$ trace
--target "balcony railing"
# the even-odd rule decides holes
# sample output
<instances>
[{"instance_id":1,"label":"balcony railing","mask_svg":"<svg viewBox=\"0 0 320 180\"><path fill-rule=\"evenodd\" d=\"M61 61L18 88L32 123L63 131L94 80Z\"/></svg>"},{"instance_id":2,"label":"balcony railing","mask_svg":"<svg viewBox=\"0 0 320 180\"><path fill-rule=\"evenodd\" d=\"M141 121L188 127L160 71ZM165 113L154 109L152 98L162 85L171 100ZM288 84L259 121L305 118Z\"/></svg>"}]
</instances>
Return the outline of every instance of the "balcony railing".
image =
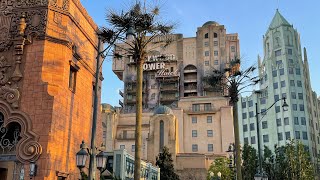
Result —
<instances>
[{"instance_id":1,"label":"balcony railing","mask_svg":"<svg viewBox=\"0 0 320 180\"><path fill-rule=\"evenodd\" d=\"M119 95L120 93L121 97L124 97L122 90L119 90Z\"/></svg>"},{"instance_id":2,"label":"balcony railing","mask_svg":"<svg viewBox=\"0 0 320 180\"><path fill-rule=\"evenodd\" d=\"M186 83L197 82L197 78L185 78L184 81Z\"/></svg>"},{"instance_id":3,"label":"balcony railing","mask_svg":"<svg viewBox=\"0 0 320 180\"><path fill-rule=\"evenodd\" d=\"M160 101L174 101L178 100L178 97L174 96L162 96L164 97L160 97Z\"/></svg>"},{"instance_id":4,"label":"balcony railing","mask_svg":"<svg viewBox=\"0 0 320 180\"><path fill-rule=\"evenodd\" d=\"M117 139L122 140L134 140L135 139L135 135L133 134L128 134L124 136L123 134L119 134L117 138Z\"/></svg>"},{"instance_id":5,"label":"balcony railing","mask_svg":"<svg viewBox=\"0 0 320 180\"><path fill-rule=\"evenodd\" d=\"M119 105L122 107L123 107L123 103L120 99L119 101Z\"/></svg>"},{"instance_id":6,"label":"balcony railing","mask_svg":"<svg viewBox=\"0 0 320 180\"><path fill-rule=\"evenodd\" d=\"M178 87L172 86L161 86L160 89L162 91L177 91L178 89Z\"/></svg>"},{"instance_id":7,"label":"balcony railing","mask_svg":"<svg viewBox=\"0 0 320 180\"><path fill-rule=\"evenodd\" d=\"M195 107L193 106L189 107L189 109L185 111L189 114L202 114L209 113L213 113L217 112L217 109L211 106L207 106L202 105Z\"/></svg>"}]
</instances>

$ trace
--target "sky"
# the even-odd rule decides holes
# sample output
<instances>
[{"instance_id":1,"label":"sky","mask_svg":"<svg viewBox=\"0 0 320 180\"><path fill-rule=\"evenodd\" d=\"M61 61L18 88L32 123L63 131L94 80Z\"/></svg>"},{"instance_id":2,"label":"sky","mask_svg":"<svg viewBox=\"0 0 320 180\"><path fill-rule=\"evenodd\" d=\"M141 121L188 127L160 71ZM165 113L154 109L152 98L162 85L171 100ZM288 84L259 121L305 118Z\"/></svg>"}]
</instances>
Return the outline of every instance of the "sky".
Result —
<instances>
[{"instance_id":1,"label":"sky","mask_svg":"<svg viewBox=\"0 0 320 180\"><path fill-rule=\"evenodd\" d=\"M302 48L306 47L307 49L312 88L320 97L320 73L319 69L320 65L320 1L318 0L239 0L146 0L146 4L156 4L160 6L160 15L162 21L175 23L177 26L174 33L182 33L184 37L195 37L197 28L201 26L208 21L215 21L225 26L227 33L238 33L240 40L240 52L245 66L256 64L258 54L263 58L263 36L266 32L277 8L286 19L300 34ZM107 25L105 18L108 10L115 10L119 12L124 9L126 9L136 0L81 0L82 4L99 27ZM108 103L114 106L119 106L119 100L122 97L118 94L119 89L123 89L123 84L112 71L112 60L109 56L104 62L103 67L103 72L104 80L102 86L102 103Z\"/></svg>"}]
</instances>

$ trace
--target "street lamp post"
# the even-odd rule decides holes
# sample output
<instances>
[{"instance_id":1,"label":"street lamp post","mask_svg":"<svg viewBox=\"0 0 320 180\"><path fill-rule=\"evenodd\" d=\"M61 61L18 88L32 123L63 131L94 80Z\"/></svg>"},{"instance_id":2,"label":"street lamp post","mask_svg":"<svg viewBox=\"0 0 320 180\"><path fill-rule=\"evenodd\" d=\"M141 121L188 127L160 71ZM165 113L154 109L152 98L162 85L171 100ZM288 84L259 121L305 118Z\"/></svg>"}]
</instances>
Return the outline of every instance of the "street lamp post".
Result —
<instances>
[{"instance_id":1,"label":"street lamp post","mask_svg":"<svg viewBox=\"0 0 320 180\"><path fill-rule=\"evenodd\" d=\"M255 175L255 180L267 180L268 178L264 173L263 175L262 166L261 148L260 146L260 126L259 124L263 117L262 117L259 122L259 114L264 114L268 112L278 101L283 100L283 104L282 105L283 111L287 111L288 109L288 105L286 102L286 97L284 97L282 98L277 100L268 108L266 110L259 113L258 110L258 100L255 104L256 114L255 118L256 117L257 136L258 156L259 168L257 173ZM258 91L255 91L256 94L260 94L262 92Z\"/></svg>"}]
</instances>

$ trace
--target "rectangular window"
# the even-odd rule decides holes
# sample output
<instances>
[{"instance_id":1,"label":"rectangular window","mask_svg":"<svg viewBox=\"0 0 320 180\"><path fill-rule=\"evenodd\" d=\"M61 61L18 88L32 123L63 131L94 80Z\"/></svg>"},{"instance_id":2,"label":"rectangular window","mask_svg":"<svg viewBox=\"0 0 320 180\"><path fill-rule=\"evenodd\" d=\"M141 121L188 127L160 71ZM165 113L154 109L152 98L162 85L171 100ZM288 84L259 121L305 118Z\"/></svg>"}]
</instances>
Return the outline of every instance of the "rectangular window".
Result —
<instances>
[{"instance_id":1,"label":"rectangular window","mask_svg":"<svg viewBox=\"0 0 320 180\"><path fill-rule=\"evenodd\" d=\"M308 140L307 132L302 132L302 135L304 140Z\"/></svg>"},{"instance_id":2,"label":"rectangular window","mask_svg":"<svg viewBox=\"0 0 320 180\"><path fill-rule=\"evenodd\" d=\"M277 118L279 119L276 119L277 126L281 126L282 122L281 124L281 118Z\"/></svg>"},{"instance_id":3,"label":"rectangular window","mask_svg":"<svg viewBox=\"0 0 320 180\"><path fill-rule=\"evenodd\" d=\"M292 55L292 49L288 49L288 54L291 55Z\"/></svg>"},{"instance_id":4,"label":"rectangular window","mask_svg":"<svg viewBox=\"0 0 320 180\"><path fill-rule=\"evenodd\" d=\"M277 101L279 100L279 95L274 95L274 100Z\"/></svg>"},{"instance_id":5,"label":"rectangular window","mask_svg":"<svg viewBox=\"0 0 320 180\"><path fill-rule=\"evenodd\" d=\"M266 115L267 112L266 109L261 109L260 113L263 115Z\"/></svg>"},{"instance_id":6,"label":"rectangular window","mask_svg":"<svg viewBox=\"0 0 320 180\"><path fill-rule=\"evenodd\" d=\"M282 93L282 98L287 98L286 93Z\"/></svg>"},{"instance_id":7,"label":"rectangular window","mask_svg":"<svg viewBox=\"0 0 320 180\"><path fill-rule=\"evenodd\" d=\"M213 137L213 130L207 130L207 137Z\"/></svg>"},{"instance_id":8,"label":"rectangular window","mask_svg":"<svg viewBox=\"0 0 320 180\"><path fill-rule=\"evenodd\" d=\"M279 73L281 75L279 76L284 75L284 69L282 68L283 69L279 69Z\"/></svg>"},{"instance_id":9,"label":"rectangular window","mask_svg":"<svg viewBox=\"0 0 320 180\"><path fill-rule=\"evenodd\" d=\"M265 143L269 142L269 136L267 135L263 135L263 142Z\"/></svg>"},{"instance_id":10,"label":"rectangular window","mask_svg":"<svg viewBox=\"0 0 320 180\"><path fill-rule=\"evenodd\" d=\"M197 123L197 117L192 117L192 122L193 124Z\"/></svg>"},{"instance_id":11,"label":"rectangular window","mask_svg":"<svg viewBox=\"0 0 320 180\"><path fill-rule=\"evenodd\" d=\"M246 108L246 102L242 102L242 108Z\"/></svg>"},{"instance_id":12,"label":"rectangular window","mask_svg":"<svg viewBox=\"0 0 320 180\"><path fill-rule=\"evenodd\" d=\"M131 152L135 152L135 145L132 145L131 150Z\"/></svg>"},{"instance_id":13,"label":"rectangular window","mask_svg":"<svg viewBox=\"0 0 320 180\"><path fill-rule=\"evenodd\" d=\"M304 111L304 105L303 104L299 104L299 107L300 111Z\"/></svg>"},{"instance_id":14,"label":"rectangular window","mask_svg":"<svg viewBox=\"0 0 320 180\"><path fill-rule=\"evenodd\" d=\"M213 144L208 144L208 152L213 152Z\"/></svg>"},{"instance_id":15,"label":"rectangular window","mask_svg":"<svg viewBox=\"0 0 320 180\"><path fill-rule=\"evenodd\" d=\"M275 109L276 113L280 112L280 106L276 106Z\"/></svg>"},{"instance_id":16,"label":"rectangular window","mask_svg":"<svg viewBox=\"0 0 320 180\"><path fill-rule=\"evenodd\" d=\"M250 108L251 107L253 106L253 101L251 99L248 103Z\"/></svg>"},{"instance_id":17,"label":"rectangular window","mask_svg":"<svg viewBox=\"0 0 320 180\"><path fill-rule=\"evenodd\" d=\"M262 124L262 129L267 129L268 128L268 124L267 121L263 121Z\"/></svg>"},{"instance_id":18,"label":"rectangular window","mask_svg":"<svg viewBox=\"0 0 320 180\"><path fill-rule=\"evenodd\" d=\"M290 132L285 132L285 134L286 140L290 140Z\"/></svg>"},{"instance_id":19,"label":"rectangular window","mask_svg":"<svg viewBox=\"0 0 320 180\"><path fill-rule=\"evenodd\" d=\"M283 134L282 133L278 133L278 139L279 141L283 140Z\"/></svg>"},{"instance_id":20,"label":"rectangular window","mask_svg":"<svg viewBox=\"0 0 320 180\"><path fill-rule=\"evenodd\" d=\"M255 144L256 143L255 136L252 136L251 139L251 144Z\"/></svg>"},{"instance_id":21,"label":"rectangular window","mask_svg":"<svg viewBox=\"0 0 320 180\"><path fill-rule=\"evenodd\" d=\"M303 93L298 93L298 98L302 100L303 100Z\"/></svg>"},{"instance_id":22,"label":"rectangular window","mask_svg":"<svg viewBox=\"0 0 320 180\"><path fill-rule=\"evenodd\" d=\"M290 118L286 117L284 119L284 125L289 125L289 119Z\"/></svg>"},{"instance_id":23,"label":"rectangular window","mask_svg":"<svg viewBox=\"0 0 320 180\"><path fill-rule=\"evenodd\" d=\"M248 137L245 137L244 140L244 144L249 144Z\"/></svg>"},{"instance_id":24,"label":"rectangular window","mask_svg":"<svg viewBox=\"0 0 320 180\"><path fill-rule=\"evenodd\" d=\"M289 68L289 74L294 74L293 68Z\"/></svg>"},{"instance_id":25,"label":"rectangular window","mask_svg":"<svg viewBox=\"0 0 320 180\"><path fill-rule=\"evenodd\" d=\"M278 66L283 64L282 61L283 60L277 60L276 63Z\"/></svg>"},{"instance_id":26,"label":"rectangular window","mask_svg":"<svg viewBox=\"0 0 320 180\"><path fill-rule=\"evenodd\" d=\"M212 123L212 116L207 116L207 123Z\"/></svg>"},{"instance_id":27,"label":"rectangular window","mask_svg":"<svg viewBox=\"0 0 320 180\"><path fill-rule=\"evenodd\" d=\"M209 66L209 61L205 61L205 66Z\"/></svg>"},{"instance_id":28,"label":"rectangular window","mask_svg":"<svg viewBox=\"0 0 320 180\"><path fill-rule=\"evenodd\" d=\"M276 81L274 84L273 82L273 87L274 89L278 89L278 83Z\"/></svg>"},{"instance_id":29,"label":"rectangular window","mask_svg":"<svg viewBox=\"0 0 320 180\"><path fill-rule=\"evenodd\" d=\"M296 99L296 93L295 92L291 92L291 97L292 99Z\"/></svg>"},{"instance_id":30,"label":"rectangular window","mask_svg":"<svg viewBox=\"0 0 320 180\"><path fill-rule=\"evenodd\" d=\"M306 125L306 121L305 117L301 117L301 125Z\"/></svg>"},{"instance_id":31,"label":"rectangular window","mask_svg":"<svg viewBox=\"0 0 320 180\"><path fill-rule=\"evenodd\" d=\"M125 145L120 145L120 149L125 149Z\"/></svg>"},{"instance_id":32,"label":"rectangular window","mask_svg":"<svg viewBox=\"0 0 320 180\"><path fill-rule=\"evenodd\" d=\"M252 123L250 125L250 131L254 131L255 129L255 125L256 124Z\"/></svg>"},{"instance_id":33,"label":"rectangular window","mask_svg":"<svg viewBox=\"0 0 320 180\"><path fill-rule=\"evenodd\" d=\"M285 87L286 86L285 81L281 81L281 87Z\"/></svg>"},{"instance_id":34,"label":"rectangular window","mask_svg":"<svg viewBox=\"0 0 320 180\"><path fill-rule=\"evenodd\" d=\"M214 41L214 46L218 46L218 41Z\"/></svg>"},{"instance_id":35,"label":"rectangular window","mask_svg":"<svg viewBox=\"0 0 320 180\"><path fill-rule=\"evenodd\" d=\"M255 117L254 116L254 115L253 111L250 111L249 114L249 118Z\"/></svg>"},{"instance_id":36,"label":"rectangular window","mask_svg":"<svg viewBox=\"0 0 320 180\"><path fill-rule=\"evenodd\" d=\"M300 131L295 131L295 137L296 139L300 139Z\"/></svg>"},{"instance_id":37,"label":"rectangular window","mask_svg":"<svg viewBox=\"0 0 320 180\"><path fill-rule=\"evenodd\" d=\"M70 65L69 80L69 89L73 92L75 92L76 88L76 79L77 69L75 67L71 66Z\"/></svg>"},{"instance_id":38,"label":"rectangular window","mask_svg":"<svg viewBox=\"0 0 320 180\"><path fill-rule=\"evenodd\" d=\"M299 118L298 117L294 117L294 123L295 125L299 125Z\"/></svg>"},{"instance_id":39,"label":"rectangular window","mask_svg":"<svg viewBox=\"0 0 320 180\"><path fill-rule=\"evenodd\" d=\"M214 56L218 56L218 51L214 51Z\"/></svg>"},{"instance_id":40,"label":"rectangular window","mask_svg":"<svg viewBox=\"0 0 320 180\"><path fill-rule=\"evenodd\" d=\"M297 83L297 87L302 87L302 82L298 80Z\"/></svg>"},{"instance_id":41,"label":"rectangular window","mask_svg":"<svg viewBox=\"0 0 320 180\"><path fill-rule=\"evenodd\" d=\"M266 104L266 98L261 98L260 100L260 104Z\"/></svg>"},{"instance_id":42,"label":"rectangular window","mask_svg":"<svg viewBox=\"0 0 320 180\"><path fill-rule=\"evenodd\" d=\"M275 55L276 57L281 56L281 49L276 51L275 50Z\"/></svg>"},{"instance_id":43,"label":"rectangular window","mask_svg":"<svg viewBox=\"0 0 320 180\"><path fill-rule=\"evenodd\" d=\"M192 137L197 137L197 130L192 130Z\"/></svg>"},{"instance_id":44,"label":"rectangular window","mask_svg":"<svg viewBox=\"0 0 320 180\"><path fill-rule=\"evenodd\" d=\"M297 104L292 104L293 111L297 111Z\"/></svg>"},{"instance_id":45,"label":"rectangular window","mask_svg":"<svg viewBox=\"0 0 320 180\"><path fill-rule=\"evenodd\" d=\"M207 111L211 111L212 109L211 103L205 103L204 106L204 110Z\"/></svg>"},{"instance_id":46,"label":"rectangular window","mask_svg":"<svg viewBox=\"0 0 320 180\"><path fill-rule=\"evenodd\" d=\"M231 46L231 52L235 52L235 46Z\"/></svg>"},{"instance_id":47,"label":"rectangular window","mask_svg":"<svg viewBox=\"0 0 320 180\"><path fill-rule=\"evenodd\" d=\"M204 42L204 46L207 47L209 46L209 42Z\"/></svg>"},{"instance_id":48,"label":"rectangular window","mask_svg":"<svg viewBox=\"0 0 320 180\"><path fill-rule=\"evenodd\" d=\"M295 84L294 80L290 80L290 86L295 86Z\"/></svg>"},{"instance_id":49,"label":"rectangular window","mask_svg":"<svg viewBox=\"0 0 320 180\"><path fill-rule=\"evenodd\" d=\"M200 104L192 104L192 110L195 111L200 111Z\"/></svg>"},{"instance_id":50,"label":"rectangular window","mask_svg":"<svg viewBox=\"0 0 320 180\"><path fill-rule=\"evenodd\" d=\"M296 75L301 75L300 68L296 68Z\"/></svg>"},{"instance_id":51,"label":"rectangular window","mask_svg":"<svg viewBox=\"0 0 320 180\"><path fill-rule=\"evenodd\" d=\"M205 51L205 56L209 56L209 51Z\"/></svg>"},{"instance_id":52,"label":"rectangular window","mask_svg":"<svg viewBox=\"0 0 320 180\"><path fill-rule=\"evenodd\" d=\"M244 126L243 124L243 132L247 132L248 131L248 127L246 123Z\"/></svg>"},{"instance_id":53,"label":"rectangular window","mask_svg":"<svg viewBox=\"0 0 320 180\"><path fill-rule=\"evenodd\" d=\"M242 118L245 119L247 118L247 113L242 113Z\"/></svg>"},{"instance_id":54,"label":"rectangular window","mask_svg":"<svg viewBox=\"0 0 320 180\"><path fill-rule=\"evenodd\" d=\"M277 77L277 71L275 70L272 71L272 76L275 77Z\"/></svg>"},{"instance_id":55,"label":"rectangular window","mask_svg":"<svg viewBox=\"0 0 320 180\"><path fill-rule=\"evenodd\" d=\"M214 65L219 65L219 60L214 60Z\"/></svg>"},{"instance_id":56,"label":"rectangular window","mask_svg":"<svg viewBox=\"0 0 320 180\"><path fill-rule=\"evenodd\" d=\"M192 144L192 152L197 152L198 150L198 145L196 144Z\"/></svg>"}]
</instances>

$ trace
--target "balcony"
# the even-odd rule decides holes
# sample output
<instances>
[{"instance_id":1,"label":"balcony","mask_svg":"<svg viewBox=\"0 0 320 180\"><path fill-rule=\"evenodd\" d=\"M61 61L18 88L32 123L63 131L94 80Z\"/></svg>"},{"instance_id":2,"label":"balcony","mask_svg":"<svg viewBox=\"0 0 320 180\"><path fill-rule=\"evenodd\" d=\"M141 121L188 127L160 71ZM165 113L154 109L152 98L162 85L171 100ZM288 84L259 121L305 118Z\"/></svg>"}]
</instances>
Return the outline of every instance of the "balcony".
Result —
<instances>
[{"instance_id":1,"label":"balcony","mask_svg":"<svg viewBox=\"0 0 320 180\"><path fill-rule=\"evenodd\" d=\"M178 99L178 97L174 96L163 96L161 97L160 98L161 103L162 102L166 102L177 101Z\"/></svg>"},{"instance_id":2,"label":"balcony","mask_svg":"<svg viewBox=\"0 0 320 180\"><path fill-rule=\"evenodd\" d=\"M195 92L196 94L197 90L197 85L195 84L191 85L189 85L184 87L184 92L187 93L194 93Z\"/></svg>"},{"instance_id":3,"label":"balcony","mask_svg":"<svg viewBox=\"0 0 320 180\"><path fill-rule=\"evenodd\" d=\"M123 80L123 76L124 66L125 68L124 60L120 60L115 58L113 59L112 68L113 72L115 73L120 80Z\"/></svg>"},{"instance_id":4,"label":"balcony","mask_svg":"<svg viewBox=\"0 0 320 180\"><path fill-rule=\"evenodd\" d=\"M134 97L135 98L127 99L126 100L126 104L135 104L136 102L136 98Z\"/></svg>"},{"instance_id":5,"label":"balcony","mask_svg":"<svg viewBox=\"0 0 320 180\"><path fill-rule=\"evenodd\" d=\"M189 109L185 110L187 114L191 115L198 114L209 114L216 113L217 111L217 109L211 106L207 106L203 104L199 104L199 106L191 106Z\"/></svg>"},{"instance_id":6,"label":"balcony","mask_svg":"<svg viewBox=\"0 0 320 180\"><path fill-rule=\"evenodd\" d=\"M123 135L125 134L119 134L117 137L118 140L135 140L135 135L133 134L129 134Z\"/></svg>"},{"instance_id":7,"label":"balcony","mask_svg":"<svg viewBox=\"0 0 320 180\"><path fill-rule=\"evenodd\" d=\"M119 101L119 105L122 107L123 107L123 103L120 99Z\"/></svg>"},{"instance_id":8,"label":"balcony","mask_svg":"<svg viewBox=\"0 0 320 180\"><path fill-rule=\"evenodd\" d=\"M197 82L197 78L196 77L194 78L186 78L184 79L184 83L192 83Z\"/></svg>"},{"instance_id":9,"label":"balcony","mask_svg":"<svg viewBox=\"0 0 320 180\"><path fill-rule=\"evenodd\" d=\"M124 97L122 90L119 90L119 93L121 97Z\"/></svg>"},{"instance_id":10,"label":"balcony","mask_svg":"<svg viewBox=\"0 0 320 180\"><path fill-rule=\"evenodd\" d=\"M177 87L173 85L171 86L162 86L160 87L160 91L178 91L178 87Z\"/></svg>"}]
</instances>

